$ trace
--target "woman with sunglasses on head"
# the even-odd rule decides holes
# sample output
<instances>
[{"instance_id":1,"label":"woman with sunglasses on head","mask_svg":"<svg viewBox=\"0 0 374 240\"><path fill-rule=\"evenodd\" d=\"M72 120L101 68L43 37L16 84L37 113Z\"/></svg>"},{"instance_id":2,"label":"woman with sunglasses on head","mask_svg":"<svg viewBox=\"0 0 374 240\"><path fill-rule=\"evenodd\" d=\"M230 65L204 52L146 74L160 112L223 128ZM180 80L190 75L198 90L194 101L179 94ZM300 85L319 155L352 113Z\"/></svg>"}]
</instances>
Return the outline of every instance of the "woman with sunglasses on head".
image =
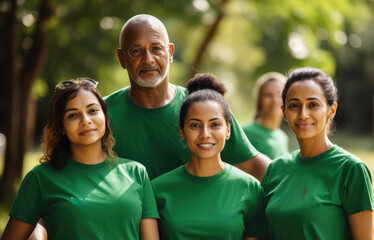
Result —
<instances>
[{"instance_id":1,"label":"woman with sunglasses on head","mask_svg":"<svg viewBox=\"0 0 374 240\"><path fill-rule=\"evenodd\" d=\"M243 126L243 130L252 144L257 150L266 155L271 159L274 159L288 152L288 144L289 140L288 137L284 131L280 129L283 118L281 107L282 103L281 92L283 89L287 78L282 74L275 72L270 72L261 76L256 82L254 89L255 102L256 104L255 122Z\"/></svg>"},{"instance_id":2,"label":"woman with sunglasses on head","mask_svg":"<svg viewBox=\"0 0 374 240\"><path fill-rule=\"evenodd\" d=\"M114 142L106 105L96 87L97 82L91 79L79 78L75 80L65 81L56 86L56 90L49 115L48 122L44 130L42 146L43 154L40 160L41 164L33 168L24 178L10 212L10 219L1 239L28 239L39 219L44 220L49 239L140 239L158 239L157 220L158 216L157 209L152 190L145 168L139 163L116 157L112 150Z\"/></svg>"},{"instance_id":3,"label":"woman with sunglasses on head","mask_svg":"<svg viewBox=\"0 0 374 240\"><path fill-rule=\"evenodd\" d=\"M373 235L372 218L372 199L371 176L369 170L359 158L332 143L328 137L337 109L337 89L332 79L321 70L312 68L299 68L290 73L282 94L284 116L297 139L300 149L292 153L284 155L272 162L268 168L262 181L262 185L267 199L266 218L268 223L269 239L340 239L371 240Z\"/></svg>"},{"instance_id":4,"label":"woman with sunglasses on head","mask_svg":"<svg viewBox=\"0 0 374 240\"><path fill-rule=\"evenodd\" d=\"M189 162L153 180L152 183L160 216L159 226L161 239L205 240L210 239L221 240L234 239L256 239L265 235L264 224L264 195L260 183L252 176L222 161L220 154L230 136L231 114L229 106L223 96L226 91L222 83L218 82L213 74L198 74L188 82L187 87L189 94L181 106L179 126L181 138L186 141L191 154Z\"/></svg>"}]
</instances>

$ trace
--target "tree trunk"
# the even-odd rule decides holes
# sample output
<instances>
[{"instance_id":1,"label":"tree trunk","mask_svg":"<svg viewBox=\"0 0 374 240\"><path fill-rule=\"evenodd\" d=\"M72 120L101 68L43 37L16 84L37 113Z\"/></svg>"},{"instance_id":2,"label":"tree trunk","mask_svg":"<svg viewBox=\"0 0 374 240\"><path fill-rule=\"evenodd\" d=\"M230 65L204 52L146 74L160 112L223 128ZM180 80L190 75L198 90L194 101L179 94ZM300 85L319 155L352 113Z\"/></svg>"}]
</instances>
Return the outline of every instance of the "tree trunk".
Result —
<instances>
[{"instance_id":1,"label":"tree trunk","mask_svg":"<svg viewBox=\"0 0 374 240\"><path fill-rule=\"evenodd\" d=\"M192 65L190 73L188 79L194 76L199 71L203 57L209 45L216 33L219 25L223 19L225 15L225 9L227 4L229 0L222 0L220 4L220 10L217 17L214 22L211 26L205 38L202 43L197 52L197 54Z\"/></svg>"},{"instance_id":2,"label":"tree trunk","mask_svg":"<svg viewBox=\"0 0 374 240\"><path fill-rule=\"evenodd\" d=\"M41 0L39 8L39 17L36 23L35 30L31 37L33 45L23 56L19 56L16 47L19 43L17 36L18 31L16 19L17 1L13 0L11 9L8 13L7 19L8 23L5 24L6 33L4 34L7 38L5 47L7 59L0 64L6 64L4 70L4 80L7 84L7 97L10 101L6 108L6 116L10 116L6 120L6 131L7 143L3 173L0 183L0 199L12 199L15 194L17 183L22 178L23 163L24 155L31 143L32 135L34 126L35 110L35 104L31 94L32 85L34 81L40 73L44 63L48 47L48 34L47 23L51 17L53 12L53 8L49 0ZM22 64L19 68L15 67L20 60Z\"/></svg>"}]
</instances>

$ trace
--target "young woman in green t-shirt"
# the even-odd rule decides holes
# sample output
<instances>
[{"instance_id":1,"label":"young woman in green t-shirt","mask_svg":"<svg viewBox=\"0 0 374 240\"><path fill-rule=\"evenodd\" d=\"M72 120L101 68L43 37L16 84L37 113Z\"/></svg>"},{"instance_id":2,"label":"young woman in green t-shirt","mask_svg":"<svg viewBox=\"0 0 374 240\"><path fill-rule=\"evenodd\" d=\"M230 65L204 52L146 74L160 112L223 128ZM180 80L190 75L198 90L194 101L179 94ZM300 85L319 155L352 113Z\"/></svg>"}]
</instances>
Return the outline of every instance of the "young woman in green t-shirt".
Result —
<instances>
[{"instance_id":1,"label":"young woman in green t-shirt","mask_svg":"<svg viewBox=\"0 0 374 240\"><path fill-rule=\"evenodd\" d=\"M62 82L56 86L55 93L43 138L41 164L33 168L24 178L10 212L10 219L2 236L2 240L8 240L28 239L39 219L43 219L49 239L131 239L135 240L142 239L153 240L158 238L157 220L158 216L157 209L151 185L144 167L139 163L116 157L112 150L114 142L106 104L101 97L94 80L85 78L80 78ZM37 239L46 239L46 236L40 236L36 235Z\"/></svg>"},{"instance_id":2,"label":"young woman in green t-shirt","mask_svg":"<svg viewBox=\"0 0 374 240\"><path fill-rule=\"evenodd\" d=\"M152 183L160 216L159 226L161 239L198 240L256 239L265 235L264 222L264 196L260 184L255 178L236 168L222 161L220 155L230 134L231 115L229 106L223 96L226 90L213 74L198 74L188 82L187 87L189 93L180 110L180 134L191 153L190 162L154 179Z\"/></svg>"},{"instance_id":3,"label":"young woman in green t-shirt","mask_svg":"<svg viewBox=\"0 0 374 240\"><path fill-rule=\"evenodd\" d=\"M260 77L256 82L253 91L255 106L255 111L254 122L243 126L243 130L253 146L260 152L266 155L271 159L274 159L288 152L288 148L289 140L287 135L280 127L283 120L283 116L281 108L282 102L281 93L284 87L286 81L286 77L283 74L275 72L268 72Z\"/></svg>"},{"instance_id":4,"label":"young woman in green t-shirt","mask_svg":"<svg viewBox=\"0 0 374 240\"><path fill-rule=\"evenodd\" d=\"M372 218L372 199L371 176L369 170L359 158L332 143L328 137L337 109L337 89L332 79L321 70L312 68L301 68L293 71L289 74L288 79L282 94L284 116L297 139L300 149L292 153L284 155L271 163L268 168L262 181L262 185L267 199L266 215L270 239L340 239L371 240L373 235Z\"/></svg>"}]
</instances>

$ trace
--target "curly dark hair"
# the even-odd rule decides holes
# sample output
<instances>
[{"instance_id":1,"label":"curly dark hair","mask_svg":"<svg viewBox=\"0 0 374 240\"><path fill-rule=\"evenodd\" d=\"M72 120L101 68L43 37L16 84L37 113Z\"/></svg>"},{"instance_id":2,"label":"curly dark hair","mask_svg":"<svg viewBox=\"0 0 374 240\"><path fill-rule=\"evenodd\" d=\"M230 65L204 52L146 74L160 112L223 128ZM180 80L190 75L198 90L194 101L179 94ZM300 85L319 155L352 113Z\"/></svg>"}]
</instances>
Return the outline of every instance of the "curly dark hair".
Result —
<instances>
[{"instance_id":1,"label":"curly dark hair","mask_svg":"<svg viewBox=\"0 0 374 240\"><path fill-rule=\"evenodd\" d=\"M45 164L47 163L56 169L62 169L66 163L66 158L71 156L71 148L69 140L63 133L64 131L62 122L66 105L68 101L76 97L79 91L82 89L92 92L98 100L102 108L105 118L105 133L101 140L102 146L102 150L108 155L108 159L112 161L117 155L113 152L113 148L115 141L112 134L112 128L108 113L108 109L107 105L101 96L97 88L96 89L97 82L91 79L85 78L78 78L62 82L56 86L55 93L51 106L47 123L44 129L42 140L42 148L43 154L40 159L40 163Z\"/></svg>"}]
</instances>

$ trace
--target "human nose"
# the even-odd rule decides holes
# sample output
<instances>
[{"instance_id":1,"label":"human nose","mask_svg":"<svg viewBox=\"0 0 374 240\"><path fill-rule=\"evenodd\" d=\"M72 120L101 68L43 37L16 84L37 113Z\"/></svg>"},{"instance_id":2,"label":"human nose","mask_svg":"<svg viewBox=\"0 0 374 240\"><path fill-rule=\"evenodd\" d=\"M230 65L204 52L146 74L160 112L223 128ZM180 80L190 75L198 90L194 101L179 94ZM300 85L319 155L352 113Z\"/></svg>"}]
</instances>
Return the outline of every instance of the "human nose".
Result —
<instances>
[{"instance_id":1,"label":"human nose","mask_svg":"<svg viewBox=\"0 0 374 240\"><path fill-rule=\"evenodd\" d=\"M300 114L299 115L300 119L305 119L309 118L309 113L307 108L303 106L302 106L300 110Z\"/></svg>"},{"instance_id":2,"label":"human nose","mask_svg":"<svg viewBox=\"0 0 374 240\"><path fill-rule=\"evenodd\" d=\"M84 126L92 123L90 116L86 114L82 114L81 123L82 126Z\"/></svg>"},{"instance_id":3,"label":"human nose","mask_svg":"<svg viewBox=\"0 0 374 240\"><path fill-rule=\"evenodd\" d=\"M151 49L144 49L143 60L145 63L150 64L148 63L153 63L154 61L154 56L150 50Z\"/></svg>"},{"instance_id":4,"label":"human nose","mask_svg":"<svg viewBox=\"0 0 374 240\"><path fill-rule=\"evenodd\" d=\"M203 138L209 138L210 136L210 132L208 126L203 126L202 128L201 126L200 137Z\"/></svg>"}]
</instances>

